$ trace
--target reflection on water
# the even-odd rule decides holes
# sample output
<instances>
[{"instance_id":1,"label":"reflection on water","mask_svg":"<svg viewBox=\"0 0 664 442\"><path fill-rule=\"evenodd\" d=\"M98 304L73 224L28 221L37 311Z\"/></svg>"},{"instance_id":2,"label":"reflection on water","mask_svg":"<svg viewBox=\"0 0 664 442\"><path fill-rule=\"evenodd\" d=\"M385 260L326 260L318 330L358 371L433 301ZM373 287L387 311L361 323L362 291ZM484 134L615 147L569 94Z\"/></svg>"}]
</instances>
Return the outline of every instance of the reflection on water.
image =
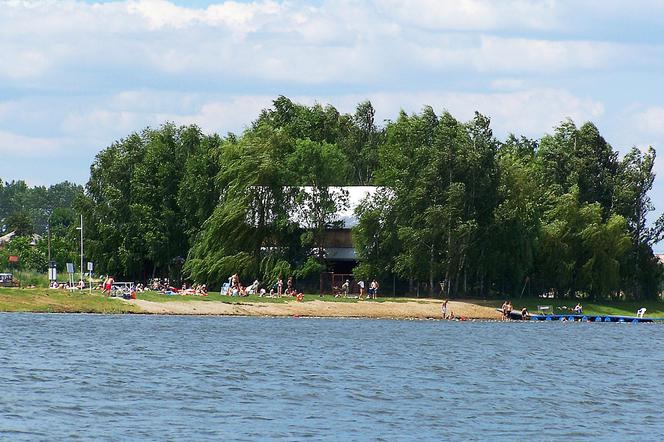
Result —
<instances>
[{"instance_id":1,"label":"reflection on water","mask_svg":"<svg viewBox=\"0 0 664 442\"><path fill-rule=\"evenodd\" d=\"M147 439L151 440L302 439L352 440L455 439L562 439L601 438L656 439L664 434L658 399L664 394L662 367L664 352L659 344L664 327L657 325L570 323L459 323L428 321L270 318L0 314L0 440L58 440L76 438L103 440Z\"/></svg>"}]
</instances>

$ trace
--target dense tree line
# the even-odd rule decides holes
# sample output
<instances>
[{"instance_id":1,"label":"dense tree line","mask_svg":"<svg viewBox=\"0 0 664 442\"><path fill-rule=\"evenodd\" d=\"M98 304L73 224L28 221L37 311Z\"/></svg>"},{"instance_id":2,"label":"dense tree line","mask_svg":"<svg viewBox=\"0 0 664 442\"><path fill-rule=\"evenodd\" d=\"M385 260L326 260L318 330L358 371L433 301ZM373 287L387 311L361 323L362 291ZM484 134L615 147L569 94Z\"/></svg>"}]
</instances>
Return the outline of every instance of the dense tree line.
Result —
<instances>
[{"instance_id":1,"label":"dense tree line","mask_svg":"<svg viewBox=\"0 0 664 442\"><path fill-rule=\"evenodd\" d=\"M430 107L421 113L414 115L401 114L397 120L386 125L375 182L385 189L360 209L360 225L355 231L362 273L385 275L393 273L418 283L424 281L431 294L439 282L445 295L534 291L538 293L550 291L562 296L586 295L595 298L606 298L621 293L640 298L657 296L662 273L650 247L661 238L664 217L659 219L653 228L646 228L646 214L653 209L648 194L653 182L654 149L642 152L634 148L621 159L591 122L577 128L571 120L561 123L552 134L537 141L511 136L502 144L494 138L487 118L477 113L470 122L461 123L447 113L437 116Z\"/></svg>"},{"instance_id":2,"label":"dense tree line","mask_svg":"<svg viewBox=\"0 0 664 442\"><path fill-rule=\"evenodd\" d=\"M355 271L359 277L396 278L434 294L463 296L552 291L561 296L611 297L620 293L637 298L656 297L663 272L655 260L651 246L663 237L664 217L650 227L645 220L653 208L648 195L653 183L655 151L633 149L621 158L590 122L579 127L567 120L538 141L510 135L504 142L494 138L488 118L478 113L466 123L445 112L439 115L427 106L419 114L402 114L379 128L371 102L360 103L353 114L342 114L331 106L304 106L280 96L240 135L205 135L195 126L180 127L170 124L128 135L97 154L84 195L74 203L86 220L86 249L101 271L139 279L183 273L189 279L215 286L237 271L244 277L272 281L280 274L305 278L324 270L325 230L333 224L335 211L347 204L347 194L335 186L376 185L380 189L357 209L359 224L352 232L360 262Z\"/></svg>"},{"instance_id":3,"label":"dense tree line","mask_svg":"<svg viewBox=\"0 0 664 442\"><path fill-rule=\"evenodd\" d=\"M48 187L42 186L29 187L24 181L5 182L0 179L0 234L4 235L13 232L18 236L0 251L0 269L8 269L7 256L12 255L20 256L20 262L13 267L46 272L48 261L48 242L47 233L50 225L52 258L62 270L66 262L75 262L78 248L78 243L76 227L79 223L79 216L74 203L83 197L83 187L66 181ZM42 236L41 240L33 238L33 233Z\"/></svg>"}]
</instances>

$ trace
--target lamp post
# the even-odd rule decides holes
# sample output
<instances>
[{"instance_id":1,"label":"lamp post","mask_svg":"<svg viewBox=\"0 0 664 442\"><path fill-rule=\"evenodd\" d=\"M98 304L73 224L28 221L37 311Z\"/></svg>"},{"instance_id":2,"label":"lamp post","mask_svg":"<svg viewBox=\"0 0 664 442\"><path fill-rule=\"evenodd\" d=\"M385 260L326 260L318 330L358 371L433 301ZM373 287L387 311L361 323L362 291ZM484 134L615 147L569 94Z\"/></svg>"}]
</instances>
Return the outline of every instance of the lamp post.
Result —
<instances>
[{"instance_id":1,"label":"lamp post","mask_svg":"<svg viewBox=\"0 0 664 442\"><path fill-rule=\"evenodd\" d=\"M80 227L75 228L80 231L80 279L82 282L83 278L83 217L81 213L80 218Z\"/></svg>"},{"instance_id":2,"label":"lamp post","mask_svg":"<svg viewBox=\"0 0 664 442\"><path fill-rule=\"evenodd\" d=\"M50 266L51 258L51 218L52 212L49 208L48 213L47 229L48 235L48 260Z\"/></svg>"}]
</instances>

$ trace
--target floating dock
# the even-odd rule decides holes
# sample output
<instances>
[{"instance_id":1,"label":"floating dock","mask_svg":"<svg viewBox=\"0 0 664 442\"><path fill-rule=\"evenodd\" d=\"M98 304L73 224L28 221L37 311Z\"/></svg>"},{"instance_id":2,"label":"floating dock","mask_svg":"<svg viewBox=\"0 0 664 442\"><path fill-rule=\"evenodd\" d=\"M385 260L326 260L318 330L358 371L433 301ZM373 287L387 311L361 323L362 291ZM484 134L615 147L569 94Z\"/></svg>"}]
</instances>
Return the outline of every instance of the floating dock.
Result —
<instances>
[{"instance_id":1,"label":"floating dock","mask_svg":"<svg viewBox=\"0 0 664 442\"><path fill-rule=\"evenodd\" d=\"M587 322L603 322L626 323L647 323L660 322L664 321L664 318L654 318L631 316L607 315L566 314L530 314L525 320L538 321L554 321ZM519 311L512 311L510 315L510 319L515 320L524 320L524 319ZM501 308L496 310L502 312Z\"/></svg>"},{"instance_id":2,"label":"floating dock","mask_svg":"<svg viewBox=\"0 0 664 442\"><path fill-rule=\"evenodd\" d=\"M631 323L649 323L656 322L654 318L644 318L629 316L599 315L567 314L551 314L547 315L543 314L530 315L530 320L543 321L569 321L592 322L608 322Z\"/></svg>"}]
</instances>

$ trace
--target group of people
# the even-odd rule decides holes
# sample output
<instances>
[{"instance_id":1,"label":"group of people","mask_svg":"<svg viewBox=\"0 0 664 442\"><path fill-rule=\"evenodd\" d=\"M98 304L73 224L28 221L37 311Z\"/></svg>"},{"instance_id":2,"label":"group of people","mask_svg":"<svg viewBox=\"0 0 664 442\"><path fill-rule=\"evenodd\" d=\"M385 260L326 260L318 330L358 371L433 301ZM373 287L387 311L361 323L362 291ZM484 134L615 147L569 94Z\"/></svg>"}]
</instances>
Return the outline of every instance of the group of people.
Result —
<instances>
[{"instance_id":1,"label":"group of people","mask_svg":"<svg viewBox=\"0 0 664 442\"><path fill-rule=\"evenodd\" d=\"M334 296L337 297L342 296L345 298L349 296L350 288L350 280L347 278L340 288L340 291L338 287L334 287ZM367 296L366 294L366 299L376 299L378 294L379 284L377 280L373 279L370 284ZM364 299L365 293L365 284L364 280L361 280L356 283L359 289L359 300Z\"/></svg>"},{"instance_id":2,"label":"group of people","mask_svg":"<svg viewBox=\"0 0 664 442\"><path fill-rule=\"evenodd\" d=\"M511 301L507 300L502 304L501 310L502 312L502 320L512 320L512 313L514 309ZM525 306L520 311L521 319L525 320L530 318L530 314Z\"/></svg>"},{"instance_id":3,"label":"group of people","mask_svg":"<svg viewBox=\"0 0 664 442\"><path fill-rule=\"evenodd\" d=\"M373 279L370 284L366 298L367 299L376 299L378 295L379 288L379 284L377 280ZM359 299L362 300L364 295L365 284L364 280L360 280L357 284L359 287Z\"/></svg>"},{"instance_id":4,"label":"group of people","mask_svg":"<svg viewBox=\"0 0 664 442\"><path fill-rule=\"evenodd\" d=\"M192 295L207 296L208 292L206 284L193 284L192 286L188 287L186 283L182 283L182 287L179 291L175 292L182 295Z\"/></svg>"},{"instance_id":5,"label":"group of people","mask_svg":"<svg viewBox=\"0 0 664 442\"><path fill-rule=\"evenodd\" d=\"M228 281L228 285L225 290L222 288L222 294L230 296L247 296L259 293L259 281L255 280L249 287L245 286L240 282L239 275L235 273L229 277Z\"/></svg>"},{"instance_id":6,"label":"group of people","mask_svg":"<svg viewBox=\"0 0 664 442\"><path fill-rule=\"evenodd\" d=\"M51 281L49 284L49 288L54 289L80 289L85 288L85 282L81 281L77 284L72 285L68 282L64 283L60 283L56 281Z\"/></svg>"},{"instance_id":7,"label":"group of people","mask_svg":"<svg viewBox=\"0 0 664 442\"><path fill-rule=\"evenodd\" d=\"M265 296L270 297L278 297L287 296L300 298L304 295L296 290L294 284L294 280L292 276L288 276L285 286L281 274L270 288L269 292L257 279L249 286L244 286L241 282L237 273L235 273L228 278L228 284L222 287L222 294L230 296L242 296L257 295L261 297Z\"/></svg>"},{"instance_id":8,"label":"group of people","mask_svg":"<svg viewBox=\"0 0 664 442\"><path fill-rule=\"evenodd\" d=\"M513 306L511 301L507 300L502 304L501 310L503 318L503 320L508 320L512 319ZM530 314L525 306L520 311L521 319L530 319ZM583 314L583 308L581 304L577 303L575 307L571 309L574 314ZM563 306L562 309L566 310L568 308Z\"/></svg>"}]
</instances>

